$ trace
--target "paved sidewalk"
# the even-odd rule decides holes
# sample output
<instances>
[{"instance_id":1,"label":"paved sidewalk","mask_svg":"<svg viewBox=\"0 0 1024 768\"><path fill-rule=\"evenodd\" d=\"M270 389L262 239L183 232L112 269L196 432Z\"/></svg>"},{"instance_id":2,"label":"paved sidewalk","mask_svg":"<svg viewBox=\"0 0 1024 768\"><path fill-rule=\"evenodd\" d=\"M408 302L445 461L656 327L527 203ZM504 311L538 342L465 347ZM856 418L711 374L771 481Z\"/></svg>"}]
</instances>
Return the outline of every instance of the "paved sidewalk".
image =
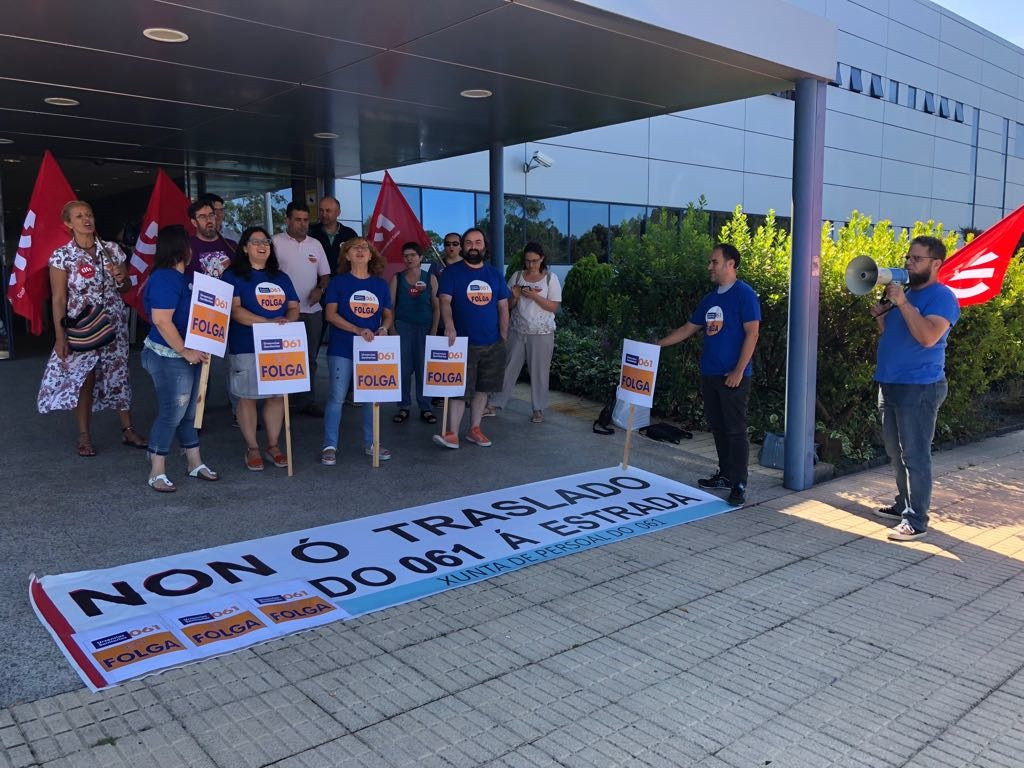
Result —
<instances>
[{"instance_id":1,"label":"paved sidewalk","mask_svg":"<svg viewBox=\"0 0 1024 768\"><path fill-rule=\"evenodd\" d=\"M79 689L0 710L0 767L190 766L310 768L344 766L694 766L706 767L801 766L1021 766L1024 757L1024 431L937 454L933 527L926 539L904 545L886 542L887 522L869 514L892 496L893 482L889 466L835 480L798 494L781 489L777 474L757 474L751 505L741 510L533 566L481 583L138 681L95 695ZM641 441L636 464L658 472L707 465L688 448ZM527 434L565 437L575 418L558 408L552 408L556 432ZM521 403L495 421L528 416L529 404ZM509 466L502 485L528 481ZM234 538L249 538L262 521L252 520ZM140 557L163 549L146 544Z\"/></svg>"}]
</instances>

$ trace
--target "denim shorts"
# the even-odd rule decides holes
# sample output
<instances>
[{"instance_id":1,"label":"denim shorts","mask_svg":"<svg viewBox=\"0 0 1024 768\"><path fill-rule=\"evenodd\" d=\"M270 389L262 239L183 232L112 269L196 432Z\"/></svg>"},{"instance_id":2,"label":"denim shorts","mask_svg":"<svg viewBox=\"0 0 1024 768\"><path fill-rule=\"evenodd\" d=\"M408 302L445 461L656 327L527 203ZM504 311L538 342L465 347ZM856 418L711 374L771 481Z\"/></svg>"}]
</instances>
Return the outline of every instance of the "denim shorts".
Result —
<instances>
[{"instance_id":1,"label":"denim shorts","mask_svg":"<svg viewBox=\"0 0 1024 768\"><path fill-rule=\"evenodd\" d=\"M267 399L280 395L259 395L258 390L257 361L255 353L230 355L230 369L229 378L231 394L238 398L258 400Z\"/></svg>"}]
</instances>

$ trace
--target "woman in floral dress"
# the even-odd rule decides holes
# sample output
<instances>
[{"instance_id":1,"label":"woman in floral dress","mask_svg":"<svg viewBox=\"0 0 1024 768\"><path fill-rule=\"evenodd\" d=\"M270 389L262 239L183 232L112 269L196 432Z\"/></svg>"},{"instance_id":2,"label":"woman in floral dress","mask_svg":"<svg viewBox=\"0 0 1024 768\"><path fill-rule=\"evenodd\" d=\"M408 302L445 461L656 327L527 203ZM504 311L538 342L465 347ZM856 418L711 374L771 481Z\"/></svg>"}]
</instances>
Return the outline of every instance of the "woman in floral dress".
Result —
<instances>
[{"instance_id":1,"label":"woman in floral dress","mask_svg":"<svg viewBox=\"0 0 1024 768\"><path fill-rule=\"evenodd\" d=\"M74 410L79 433L77 450L80 457L96 456L90 429L92 412L107 409L118 409L122 432L122 443L146 449L148 443L134 432L130 410L132 395L128 370L127 308L119 295L130 289L124 254L116 244L102 241L96 236L93 211L87 202L73 201L63 207L62 218L73 236L68 244L56 250L49 260L49 269L56 343L47 364L38 396L38 409L41 414L56 410ZM114 341L95 350L80 352L70 352L63 320L80 316L90 307L104 307L116 332Z\"/></svg>"}]
</instances>

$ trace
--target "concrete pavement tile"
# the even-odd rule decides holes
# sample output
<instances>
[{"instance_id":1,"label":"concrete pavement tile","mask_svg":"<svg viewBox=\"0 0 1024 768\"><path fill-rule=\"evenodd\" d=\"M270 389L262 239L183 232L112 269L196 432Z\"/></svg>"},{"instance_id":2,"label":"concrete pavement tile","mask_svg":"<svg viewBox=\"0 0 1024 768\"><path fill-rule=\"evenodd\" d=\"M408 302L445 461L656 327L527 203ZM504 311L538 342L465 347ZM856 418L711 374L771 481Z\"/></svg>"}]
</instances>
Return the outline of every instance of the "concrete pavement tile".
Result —
<instances>
[{"instance_id":1,"label":"concrete pavement tile","mask_svg":"<svg viewBox=\"0 0 1024 768\"><path fill-rule=\"evenodd\" d=\"M375 754L355 736L346 735L271 764L275 768L379 768L386 765L386 756Z\"/></svg>"},{"instance_id":2,"label":"concrete pavement tile","mask_svg":"<svg viewBox=\"0 0 1024 768\"><path fill-rule=\"evenodd\" d=\"M111 739L74 753L41 764L41 768L137 768L142 765L157 768L215 768L215 764L192 737L186 733L180 723L167 723L117 739Z\"/></svg>"},{"instance_id":3,"label":"concrete pavement tile","mask_svg":"<svg viewBox=\"0 0 1024 768\"><path fill-rule=\"evenodd\" d=\"M221 768L248 768L255 765L264 765L292 756L340 737L344 734L344 728L293 686L285 685L266 693L240 699L212 710L199 711L182 719L182 726Z\"/></svg>"},{"instance_id":4,"label":"concrete pavement tile","mask_svg":"<svg viewBox=\"0 0 1024 768\"><path fill-rule=\"evenodd\" d=\"M392 657L371 659L297 683L298 688L308 697L349 731L357 731L444 696L446 691L413 668Z\"/></svg>"},{"instance_id":5,"label":"concrete pavement tile","mask_svg":"<svg viewBox=\"0 0 1024 768\"><path fill-rule=\"evenodd\" d=\"M556 604L550 607L535 606L507 616L485 622L476 627L477 632L530 661L535 662L554 655L581 643L590 641L600 636L599 632L578 623Z\"/></svg>"},{"instance_id":6,"label":"concrete pavement tile","mask_svg":"<svg viewBox=\"0 0 1024 768\"><path fill-rule=\"evenodd\" d=\"M436 685L450 694L507 673L526 664L527 660L507 647L473 629L464 629L396 651L393 656L416 670Z\"/></svg>"},{"instance_id":7,"label":"concrete pavement tile","mask_svg":"<svg viewBox=\"0 0 1024 768\"><path fill-rule=\"evenodd\" d=\"M295 683L328 672L342 669L352 664L383 655L384 651L369 639L351 629L347 623L339 623L283 638L288 643L276 641L258 646L253 649L257 656L288 682Z\"/></svg>"}]
</instances>

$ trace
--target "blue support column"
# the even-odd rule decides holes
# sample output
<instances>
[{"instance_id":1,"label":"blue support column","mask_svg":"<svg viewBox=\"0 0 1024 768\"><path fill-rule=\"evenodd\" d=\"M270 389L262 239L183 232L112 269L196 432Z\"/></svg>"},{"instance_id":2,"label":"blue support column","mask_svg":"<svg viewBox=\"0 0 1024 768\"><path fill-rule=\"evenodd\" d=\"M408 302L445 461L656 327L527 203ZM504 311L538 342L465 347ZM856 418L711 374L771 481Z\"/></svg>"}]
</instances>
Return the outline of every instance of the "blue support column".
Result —
<instances>
[{"instance_id":1,"label":"blue support column","mask_svg":"<svg viewBox=\"0 0 1024 768\"><path fill-rule=\"evenodd\" d=\"M499 140L491 143L489 154L489 192L490 224L487 235L490 249L491 263L503 275L505 271L504 214L504 145Z\"/></svg>"},{"instance_id":2,"label":"blue support column","mask_svg":"<svg viewBox=\"0 0 1024 768\"><path fill-rule=\"evenodd\" d=\"M813 468L818 330L820 246L822 211L826 84L812 79L797 81L795 111L793 193L793 223L786 388L784 487L794 490L803 490L813 485Z\"/></svg>"}]
</instances>

